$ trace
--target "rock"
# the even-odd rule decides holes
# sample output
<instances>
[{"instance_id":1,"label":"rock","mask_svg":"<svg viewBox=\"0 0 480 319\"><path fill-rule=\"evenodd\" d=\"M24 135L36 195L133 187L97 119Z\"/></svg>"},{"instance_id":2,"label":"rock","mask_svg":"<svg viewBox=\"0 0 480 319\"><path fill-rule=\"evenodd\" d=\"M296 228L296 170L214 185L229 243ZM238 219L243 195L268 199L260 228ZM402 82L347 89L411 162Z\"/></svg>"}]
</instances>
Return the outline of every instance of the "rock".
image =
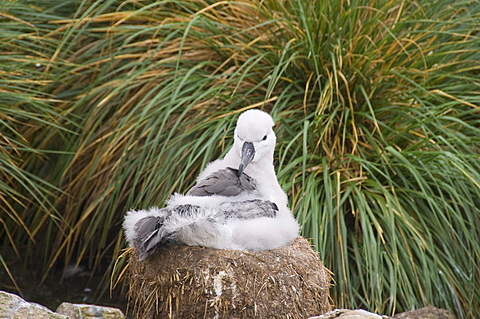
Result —
<instances>
[{"instance_id":1,"label":"rock","mask_svg":"<svg viewBox=\"0 0 480 319\"><path fill-rule=\"evenodd\" d=\"M336 309L326 313L322 315L308 318L309 319L387 319L392 317L379 315L374 313L372 313L362 309L351 310L347 309Z\"/></svg>"},{"instance_id":2,"label":"rock","mask_svg":"<svg viewBox=\"0 0 480 319\"><path fill-rule=\"evenodd\" d=\"M84 304L73 304L64 302L57 308L56 312L63 315L67 316L71 319L124 319L125 317L121 310L115 308Z\"/></svg>"},{"instance_id":3,"label":"rock","mask_svg":"<svg viewBox=\"0 0 480 319\"><path fill-rule=\"evenodd\" d=\"M0 318L19 319L70 319L66 316L62 315L56 313L45 307L35 303L31 303L26 301L20 297L14 294L8 293L0 290Z\"/></svg>"},{"instance_id":4,"label":"rock","mask_svg":"<svg viewBox=\"0 0 480 319\"><path fill-rule=\"evenodd\" d=\"M329 291L331 279L329 270L324 267L317 254L306 239L298 237L290 245L271 250L257 252L213 249L196 246L167 246L161 247L145 260L139 261L136 253L133 248L129 261L129 274L127 281L130 303L136 318L285 318L285 313L292 319L302 319L331 310Z\"/></svg>"},{"instance_id":5,"label":"rock","mask_svg":"<svg viewBox=\"0 0 480 319\"><path fill-rule=\"evenodd\" d=\"M311 317L307 319L455 319L455 317L447 310L436 308L432 306L428 306L426 307L402 313L396 314L393 318L385 315L380 315L373 313L360 309L355 310L343 309L336 309L328 312L322 315Z\"/></svg>"},{"instance_id":6,"label":"rock","mask_svg":"<svg viewBox=\"0 0 480 319\"><path fill-rule=\"evenodd\" d=\"M455 319L455 317L452 313L447 310L438 308L431 306L426 306L426 307L398 314L397 314L392 318L399 319Z\"/></svg>"}]
</instances>

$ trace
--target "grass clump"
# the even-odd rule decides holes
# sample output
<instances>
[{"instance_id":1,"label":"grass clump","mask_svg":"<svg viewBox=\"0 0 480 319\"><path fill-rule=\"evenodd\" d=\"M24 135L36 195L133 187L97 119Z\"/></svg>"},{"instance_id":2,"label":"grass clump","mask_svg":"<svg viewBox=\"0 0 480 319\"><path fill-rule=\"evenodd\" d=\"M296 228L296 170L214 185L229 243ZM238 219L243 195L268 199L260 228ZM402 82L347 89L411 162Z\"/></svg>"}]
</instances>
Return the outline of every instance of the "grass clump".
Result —
<instances>
[{"instance_id":1,"label":"grass clump","mask_svg":"<svg viewBox=\"0 0 480 319\"><path fill-rule=\"evenodd\" d=\"M279 179L289 195L293 212L336 280L332 293L337 307L362 308L388 314L429 304L450 309L463 318L477 318L480 298L480 237L479 80L480 58L479 41L480 6L474 1L273 1L93 1L53 2L37 7L24 0L3 6L1 49L3 67L1 90L7 97L0 119L2 123L2 172L0 199L6 204L0 220L6 227L0 235L9 239L8 246L25 248L27 259L40 260L46 275L56 262L85 263L94 271L109 269L123 244L120 224L126 209L161 205L171 192L187 190L204 164L222 155L231 141L235 115L248 108L259 107L269 111L278 122L277 170Z\"/></svg>"}]
</instances>

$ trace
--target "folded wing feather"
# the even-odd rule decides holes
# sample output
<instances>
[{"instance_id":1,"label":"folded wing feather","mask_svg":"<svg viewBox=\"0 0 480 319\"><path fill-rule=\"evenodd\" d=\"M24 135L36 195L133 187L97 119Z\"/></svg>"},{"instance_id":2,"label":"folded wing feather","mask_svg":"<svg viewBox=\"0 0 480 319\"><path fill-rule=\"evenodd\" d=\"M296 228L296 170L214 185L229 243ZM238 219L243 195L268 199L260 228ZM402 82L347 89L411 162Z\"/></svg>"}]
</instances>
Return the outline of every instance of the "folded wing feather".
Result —
<instances>
[{"instance_id":1,"label":"folded wing feather","mask_svg":"<svg viewBox=\"0 0 480 319\"><path fill-rule=\"evenodd\" d=\"M187 195L202 196L220 195L230 197L239 195L244 192L253 192L256 188L255 181L249 176L244 173L239 177L237 176L238 170L228 167L227 168L219 170L207 176L207 177L200 181L187 192Z\"/></svg>"}]
</instances>

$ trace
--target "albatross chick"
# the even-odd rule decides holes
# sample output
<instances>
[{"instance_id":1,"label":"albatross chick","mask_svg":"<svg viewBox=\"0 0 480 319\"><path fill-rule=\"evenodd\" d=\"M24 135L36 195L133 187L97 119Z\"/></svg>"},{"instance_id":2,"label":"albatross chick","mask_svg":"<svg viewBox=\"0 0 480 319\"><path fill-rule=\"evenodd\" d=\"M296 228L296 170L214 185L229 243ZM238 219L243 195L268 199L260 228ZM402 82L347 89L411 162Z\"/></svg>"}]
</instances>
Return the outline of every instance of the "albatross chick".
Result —
<instances>
[{"instance_id":1,"label":"albatross chick","mask_svg":"<svg viewBox=\"0 0 480 319\"><path fill-rule=\"evenodd\" d=\"M255 251L267 250L287 245L298 236L299 227L287 205L287 196L278 183L273 164L273 157L276 138L273 128L274 122L270 115L262 111L254 109L241 113L235 129L233 145L223 159L219 159L209 164L199 176L196 184L185 195L174 193L163 208L152 207L146 210L131 210L126 215L124 225L127 240L129 244L137 249L140 259L144 259L160 245L175 244L197 245L220 249Z\"/></svg>"}]
</instances>

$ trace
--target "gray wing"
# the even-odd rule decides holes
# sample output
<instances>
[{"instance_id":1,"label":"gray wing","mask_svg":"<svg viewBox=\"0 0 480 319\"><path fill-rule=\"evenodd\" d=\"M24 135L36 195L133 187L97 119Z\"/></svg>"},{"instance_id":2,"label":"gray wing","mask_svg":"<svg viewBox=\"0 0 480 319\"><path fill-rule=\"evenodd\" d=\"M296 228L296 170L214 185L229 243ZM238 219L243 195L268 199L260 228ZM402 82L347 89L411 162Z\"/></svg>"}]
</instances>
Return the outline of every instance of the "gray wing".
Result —
<instances>
[{"instance_id":1,"label":"gray wing","mask_svg":"<svg viewBox=\"0 0 480 319\"><path fill-rule=\"evenodd\" d=\"M133 243L139 255L139 259L143 260L152 252L153 252L158 244L165 244L171 241L170 234L165 231L163 224L168 217L149 216L139 220L134 226L135 237Z\"/></svg>"},{"instance_id":2,"label":"gray wing","mask_svg":"<svg viewBox=\"0 0 480 319\"><path fill-rule=\"evenodd\" d=\"M249 176L244 173L239 177L237 176L238 170L229 167L219 170L209 175L204 179L198 182L198 184L191 188L186 195L203 196L220 195L229 197L232 196L236 196L246 191L254 191L256 188L255 181Z\"/></svg>"},{"instance_id":3,"label":"gray wing","mask_svg":"<svg viewBox=\"0 0 480 319\"><path fill-rule=\"evenodd\" d=\"M133 243L139 255L139 259L143 260L160 245L177 244L179 243L176 232L178 228L172 227L172 216L180 216L185 219L191 219L191 223L194 223L196 217L199 213L200 207L194 205L186 204L184 205L179 205L172 208L164 208L161 210L163 215L159 216L148 216L141 219L136 222L133 229L135 234L133 241ZM165 224L169 225L170 232L166 230ZM175 222L176 218L173 218L173 222Z\"/></svg>"},{"instance_id":4,"label":"gray wing","mask_svg":"<svg viewBox=\"0 0 480 319\"><path fill-rule=\"evenodd\" d=\"M278 206L274 203L267 200L254 199L250 200L231 202L224 202L219 205L220 217L225 221L231 219L236 219L245 220L254 219L262 217L275 218L278 211Z\"/></svg>"}]
</instances>

